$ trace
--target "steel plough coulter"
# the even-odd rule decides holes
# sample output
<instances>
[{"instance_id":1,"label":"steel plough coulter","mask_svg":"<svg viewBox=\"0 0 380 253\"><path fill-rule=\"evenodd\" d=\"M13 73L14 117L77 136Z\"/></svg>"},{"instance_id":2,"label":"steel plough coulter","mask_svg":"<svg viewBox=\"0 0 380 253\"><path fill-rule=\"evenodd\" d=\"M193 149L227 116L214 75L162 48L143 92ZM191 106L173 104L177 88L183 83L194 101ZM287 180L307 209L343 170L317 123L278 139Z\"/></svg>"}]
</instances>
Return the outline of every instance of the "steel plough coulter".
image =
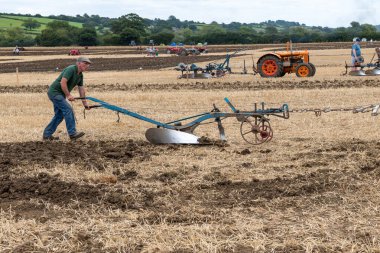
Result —
<instances>
[{"instance_id":1,"label":"steel plough coulter","mask_svg":"<svg viewBox=\"0 0 380 253\"><path fill-rule=\"evenodd\" d=\"M146 131L145 135L148 141L154 144L205 144L200 137L194 135L194 130L203 124L216 123L218 128L221 141L226 141L222 120L232 117L236 118L240 125L240 133L243 139L248 143L253 145L257 145L271 140L273 136L273 132L269 120L269 116L274 116L286 119L289 119L289 109L287 104L283 104L280 108L264 108L264 103L261 103L261 108L257 108L257 103L252 111L241 111L235 108L227 98L223 98L233 112L222 112L214 105L211 111L179 119L166 123L160 122L131 111L108 103L93 97L77 98L78 99L86 99L96 103L96 104L89 107L94 108L103 108L120 113L151 123L157 127L150 128Z\"/></svg>"}]
</instances>

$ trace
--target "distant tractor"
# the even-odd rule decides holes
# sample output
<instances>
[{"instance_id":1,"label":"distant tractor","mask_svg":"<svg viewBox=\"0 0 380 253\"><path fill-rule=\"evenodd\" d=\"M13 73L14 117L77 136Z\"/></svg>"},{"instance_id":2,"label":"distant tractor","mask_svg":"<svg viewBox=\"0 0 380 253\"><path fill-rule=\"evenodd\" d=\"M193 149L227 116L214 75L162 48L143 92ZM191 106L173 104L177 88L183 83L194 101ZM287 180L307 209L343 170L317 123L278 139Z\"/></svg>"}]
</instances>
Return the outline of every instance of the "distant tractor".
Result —
<instances>
[{"instance_id":1,"label":"distant tractor","mask_svg":"<svg viewBox=\"0 0 380 253\"><path fill-rule=\"evenodd\" d=\"M208 53L207 46L202 44L203 43L198 43L198 45L194 46L190 47L192 48L187 48L185 47L181 44L178 45L174 43L167 47L167 54L176 54L180 56L197 55L201 54L202 53Z\"/></svg>"},{"instance_id":2,"label":"distant tractor","mask_svg":"<svg viewBox=\"0 0 380 253\"><path fill-rule=\"evenodd\" d=\"M79 50L80 49L71 49L68 54L69 55L80 55L81 54Z\"/></svg>"},{"instance_id":3,"label":"distant tractor","mask_svg":"<svg viewBox=\"0 0 380 253\"><path fill-rule=\"evenodd\" d=\"M198 43L194 48L201 53L208 53L207 44L208 43L201 44L203 43Z\"/></svg>"},{"instance_id":4,"label":"distant tractor","mask_svg":"<svg viewBox=\"0 0 380 253\"><path fill-rule=\"evenodd\" d=\"M167 54L176 54L180 56L185 56L189 55L189 53L187 49L182 46L171 46L167 47Z\"/></svg>"},{"instance_id":5,"label":"distant tractor","mask_svg":"<svg viewBox=\"0 0 380 253\"><path fill-rule=\"evenodd\" d=\"M281 77L288 73L295 73L299 77L310 77L315 75L316 71L314 64L310 63L309 53L307 50L303 51L292 51L292 44L288 42L287 45L287 50L285 51L270 53L261 56L257 62L257 69L254 65L254 72L259 73L261 77Z\"/></svg>"},{"instance_id":6,"label":"distant tractor","mask_svg":"<svg viewBox=\"0 0 380 253\"><path fill-rule=\"evenodd\" d=\"M205 46L194 46L191 48L187 49L188 53L192 55L200 55L202 53L208 53L207 47Z\"/></svg>"},{"instance_id":7,"label":"distant tractor","mask_svg":"<svg viewBox=\"0 0 380 253\"><path fill-rule=\"evenodd\" d=\"M188 53L188 54L193 55L200 55L201 53L197 48L193 47L193 48L186 49Z\"/></svg>"}]
</instances>

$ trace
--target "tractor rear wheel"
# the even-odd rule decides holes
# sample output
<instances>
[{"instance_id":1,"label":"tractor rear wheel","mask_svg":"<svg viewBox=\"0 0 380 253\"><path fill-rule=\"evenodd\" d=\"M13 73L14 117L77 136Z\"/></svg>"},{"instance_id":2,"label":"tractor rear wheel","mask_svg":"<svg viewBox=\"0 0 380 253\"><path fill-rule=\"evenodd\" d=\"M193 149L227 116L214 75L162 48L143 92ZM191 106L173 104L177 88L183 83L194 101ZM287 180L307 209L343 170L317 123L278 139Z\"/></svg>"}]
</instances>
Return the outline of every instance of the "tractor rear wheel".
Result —
<instances>
[{"instance_id":1,"label":"tractor rear wheel","mask_svg":"<svg viewBox=\"0 0 380 253\"><path fill-rule=\"evenodd\" d=\"M258 71L261 77L279 77L282 75L283 71L283 65L279 58L276 57L271 55L267 55L269 56L265 56L259 60L258 65Z\"/></svg>"},{"instance_id":2,"label":"tractor rear wheel","mask_svg":"<svg viewBox=\"0 0 380 253\"><path fill-rule=\"evenodd\" d=\"M313 72L312 66L307 63L302 63L298 65L295 70L298 77L308 77L312 76Z\"/></svg>"}]
</instances>

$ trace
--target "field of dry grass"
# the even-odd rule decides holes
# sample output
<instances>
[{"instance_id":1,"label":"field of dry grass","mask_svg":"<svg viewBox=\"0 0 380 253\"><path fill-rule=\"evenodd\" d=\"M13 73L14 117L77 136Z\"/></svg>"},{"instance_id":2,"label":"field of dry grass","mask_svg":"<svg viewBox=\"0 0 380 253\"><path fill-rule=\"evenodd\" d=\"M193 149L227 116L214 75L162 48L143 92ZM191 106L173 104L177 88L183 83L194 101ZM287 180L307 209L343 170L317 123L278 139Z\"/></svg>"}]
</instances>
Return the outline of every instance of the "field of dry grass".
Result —
<instances>
[{"instance_id":1,"label":"field of dry grass","mask_svg":"<svg viewBox=\"0 0 380 253\"><path fill-rule=\"evenodd\" d=\"M212 110L215 103L222 112L230 110L222 99L227 96L237 108L250 111L255 103L265 102L266 106L277 108L286 102L292 111L289 119L270 117L274 135L272 141L256 146L248 145L240 136L240 123L231 117L223 121L228 143L211 145L152 145L145 140L145 132L152 124L123 115L118 123L116 113L102 109L87 110L85 120L80 102L73 103L79 129L87 133L81 141L69 141L64 124L59 127L57 134L61 140L54 142L41 142L42 131L52 116L52 107L44 91L57 74L53 72L35 73L14 73L0 74L0 226L0 252L369 252L380 252L380 191L379 118L369 113L353 113L349 111L326 112L317 118L313 112L300 112L300 109L344 109L380 103L380 83L377 77L354 77L340 76L344 69L344 61L349 61L349 49L310 50L311 60L317 67L317 75L311 78L299 79L293 74L277 79L263 79L258 76L234 74L219 79L205 80L176 79L178 72L167 68L154 71L90 71L84 75L89 95L163 122ZM252 55L256 60L264 51L257 50L231 60L233 72L241 71L244 58L248 65L252 65ZM195 134L215 140L219 139L217 124L207 124L196 129ZM365 59L371 59L374 49L366 48L364 52Z\"/></svg>"}]
</instances>

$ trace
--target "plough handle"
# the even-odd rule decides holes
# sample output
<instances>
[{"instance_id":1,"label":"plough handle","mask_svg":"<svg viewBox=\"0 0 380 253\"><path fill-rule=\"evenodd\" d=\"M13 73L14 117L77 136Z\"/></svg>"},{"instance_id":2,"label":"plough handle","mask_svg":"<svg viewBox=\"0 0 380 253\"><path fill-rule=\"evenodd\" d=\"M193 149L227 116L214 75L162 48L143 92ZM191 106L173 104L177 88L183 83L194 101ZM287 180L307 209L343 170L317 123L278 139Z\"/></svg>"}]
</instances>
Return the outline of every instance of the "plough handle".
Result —
<instances>
[{"instance_id":1,"label":"plough handle","mask_svg":"<svg viewBox=\"0 0 380 253\"><path fill-rule=\"evenodd\" d=\"M92 105L87 107L83 110L83 114L85 120L86 118L86 109L90 109L102 107L102 105Z\"/></svg>"},{"instance_id":2,"label":"plough handle","mask_svg":"<svg viewBox=\"0 0 380 253\"><path fill-rule=\"evenodd\" d=\"M238 111L236 109L232 104L226 96L224 99L227 104L229 105L232 110L232 111L236 113Z\"/></svg>"},{"instance_id":3,"label":"plough handle","mask_svg":"<svg viewBox=\"0 0 380 253\"><path fill-rule=\"evenodd\" d=\"M92 106L87 106L88 109L89 107L89 109L102 107L102 105L90 105ZM73 99L78 100L84 100L87 98L85 97L76 97Z\"/></svg>"}]
</instances>

